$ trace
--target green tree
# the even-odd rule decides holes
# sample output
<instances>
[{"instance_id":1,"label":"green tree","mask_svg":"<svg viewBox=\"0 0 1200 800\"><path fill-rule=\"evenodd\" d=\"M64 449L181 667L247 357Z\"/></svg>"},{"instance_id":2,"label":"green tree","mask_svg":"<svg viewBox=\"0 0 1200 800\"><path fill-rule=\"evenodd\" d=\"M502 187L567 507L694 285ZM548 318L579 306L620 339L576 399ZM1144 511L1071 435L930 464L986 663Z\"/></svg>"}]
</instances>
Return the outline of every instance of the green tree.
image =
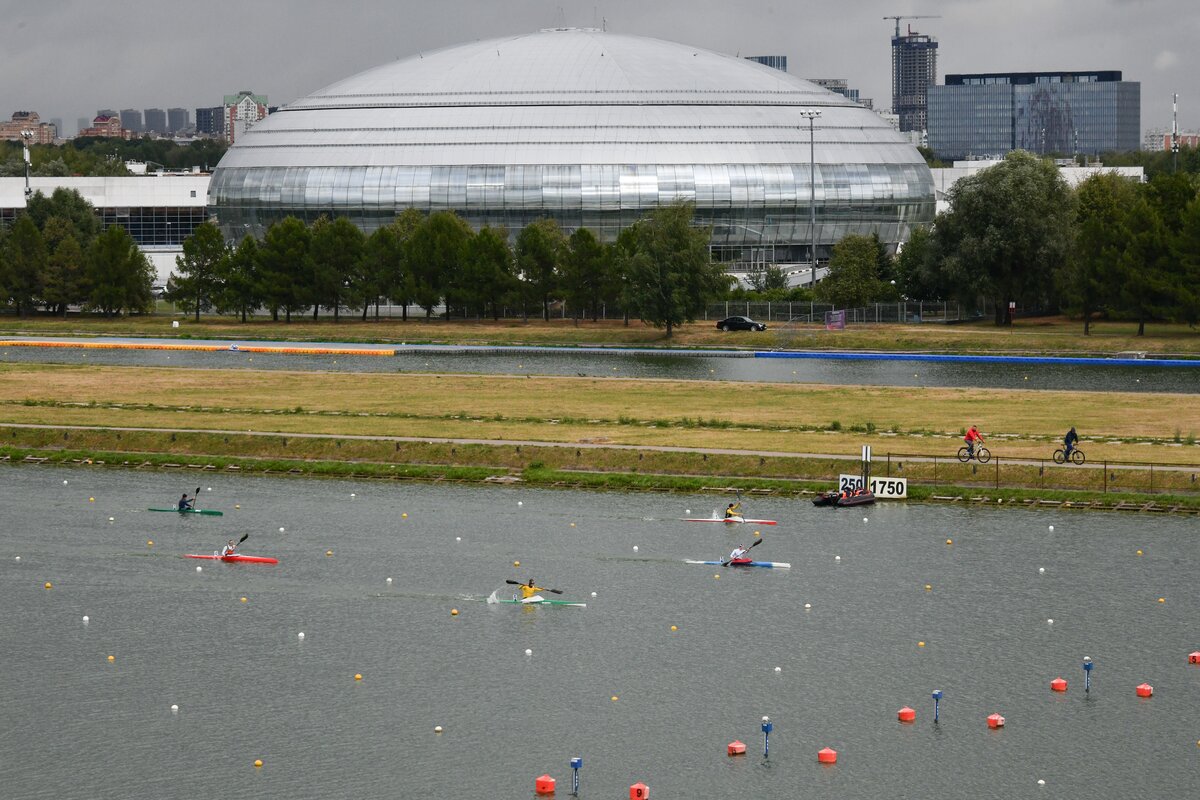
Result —
<instances>
[{"instance_id":1,"label":"green tree","mask_svg":"<svg viewBox=\"0 0 1200 800\"><path fill-rule=\"evenodd\" d=\"M290 216L269 226L258 252L258 263L259 295L267 308L271 311L273 321L278 321L280 311L285 311L285 322L290 323L291 314L308 307L311 294L308 281L311 275L310 258L311 233L301 220Z\"/></svg>"},{"instance_id":2,"label":"green tree","mask_svg":"<svg viewBox=\"0 0 1200 800\"><path fill-rule=\"evenodd\" d=\"M76 229L69 220L57 216L47 219L43 234L47 246L48 258L42 289L42 300L51 312L65 316L69 305L83 303L87 297L85 253L80 244Z\"/></svg>"},{"instance_id":3,"label":"green tree","mask_svg":"<svg viewBox=\"0 0 1200 800\"><path fill-rule=\"evenodd\" d=\"M1003 162L957 182L950 192L950 210L938 218L935 233L945 278L963 301L972 302L979 298L992 307L997 326L1009 323L1007 307L1010 300L1043 307L1050 302L1054 268L1064 260L1072 237L1072 196L1054 164L1022 151L1013 151Z\"/></svg>"},{"instance_id":4,"label":"green tree","mask_svg":"<svg viewBox=\"0 0 1200 800\"><path fill-rule=\"evenodd\" d=\"M452 296L457 292L467 243L473 235L468 225L454 213L442 211L432 214L414 231L408 241L408 259L415 281L414 300L426 310L426 318L431 317L433 308L445 297L449 308L456 298Z\"/></svg>"},{"instance_id":5,"label":"green tree","mask_svg":"<svg viewBox=\"0 0 1200 800\"><path fill-rule=\"evenodd\" d=\"M654 210L648 219L640 221L625 230L632 232L622 247L624 266L628 279L624 304L644 322L666 329L666 338L671 338L675 326L695 319L703 311L706 304L727 291L730 283L720 266L712 261L709 253L710 229L691 227L695 207L689 203L678 203Z\"/></svg>"},{"instance_id":6,"label":"green tree","mask_svg":"<svg viewBox=\"0 0 1200 800\"><path fill-rule=\"evenodd\" d=\"M515 255L518 272L530 297L537 299L541 306L543 319L548 321L550 304L558 287L560 268L566 249L566 240L556 221L547 217L530 223L518 234L515 247Z\"/></svg>"},{"instance_id":7,"label":"green tree","mask_svg":"<svg viewBox=\"0 0 1200 800\"><path fill-rule=\"evenodd\" d=\"M568 238L566 256L563 262L561 285L564 299L572 311L576 326L586 310L594 322L597 318L608 278L606 271L609 263L603 246L588 228L579 228Z\"/></svg>"},{"instance_id":8,"label":"green tree","mask_svg":"<svg viewBox=\"0 0 1200 800\"><path fill-rule=\"evenodd\" d=\"M1062 305L1070 314L1079 314L1083 320L1085 335L1089 335L1091 318L1115 299L1118 261L1126 243L1123 222L1125 211L1136 200L1136 188L1129 180L1114 174L1100 173L1090 177L1078 186L1075 193L1075 239L1068 257L1056 275L1063 300Z\"/></svg>"},{"instance_id":9,"label":"green tree","mask_svg":"<svg viewBox=\"0 0 1200 800\"><path fill-rule=\"evenodd\" d=\"M7 274L4 282L7 292L7 299L15 308L19 316L23 317L29 312L35 312L41 296L43 279L47 268L48 256L44 240L37 226L28 214L21 214L12 226L7 243Z\"/></svg>"},{"instance_id":10,"label":"green tree","mask_svg":"<svg viewBox=\"0 0 1200 800\"><path fill-rule=\"evenodd\" d=\"M1178 295L1178 286L1174 284L1167 263L1169 256L1167 231L1155 208L1145 196L1139 196L1124 216L1121 235L1124 245L1117 259L1117 284L1116 311L1120 316L1138 321L1138 336L1144 335L1146 321L1170 317L1175 308L1175 299Z\"/></svg>"},{"instance_id":11,"label":"green tree","mask_svg":"<svg viewBox=\"0 0 1200 800\"><path fill-rule=\"evenodd\" d=\"M258 274L259 256L258 241L248 233L234 248L226 250L224 257L217 263L217 275L220 288L214 299L214 304L218 313L236 313L244 324L247 320L248 314L261 305L261 282Z\"/></svg>"},{"instance_id":12,"label":"green tree","mask_svg":"<svg viewBox=\"0 0 1200 800\"><path fill-rule=\"evenodd\" d=\"M153 267L132 238L121 226L110 226L93 243L89 251L89 306L102 312L106 318L126 311L131 313L148 311L152 305L151 287L155 275Z\"/></svg>"},{"instance_id":13,"label":"green tree","mask_svg":"<svg viewBox=\"0 0 1200 800\"><path fill-rule=\"evenodd\" d=\"M940 301L954 294L943 278L943 274L937 252L936 242L931 230L923 227L913 228L909 240L902 247L895 261L895 271L898 291L906 298L921 301Z\"/></svg>"},{"instance_id":14,"label":"green tree","mask_svg":"<svg viewBox=\"0 0 1200 800\"><path fill-rule=\"evenodd\" d=\"M1200 320L1200 198L1196 198L1189 203L1181 216L1180 232L1172 239L1172 252L1178 264L1180 275L1180 285L1183 291L1180 300L1180 318L1194 328Z\"/></svg>"},{"instance_id":15,"label":"green tree","mask_svg":"<svg viewBox=\"0 0 1200 800\"><path fill-rule=\"evenodd\" d=\"M777 265L767 265L761 270L756 270L747 274L747 280L752 291L762 293L776 291L785 291L789 288L787 275L783 269Z\"/></svg>"},{"instance_id":16,"label":"green tree","mask_svg":"<svg viewBox=\"0 0 1200 800\"><path fill-rule=\"evenodd\" d=\"M44 231L49 220L56 217L69 221L75 232L80 248L86 252L100 232L102 227L93 206L74 189L57 188L48 198L39 190L30 198L27 211L40 230Z\"/></svg>"},{"instance_id":17,"label":"green tree","mask_svg":"<svg viewBox=\"0 0 1200 800\"><path fill-rule=\"evenodd\" d=\"M890 287L881 280L879 273L878 239L871 236L849 235L844 238L833 248L827 277L816 286L816 299L843 308L850 308L863 306L885 295Z\"/></svg>"},{"instance_id":18,"label":"green tree","mask_svg":"<svg viewBox=\"0 0 1200 800\"><path fill-rule=\"evenodd\" d=\"M339 309L343 304L355 309L364 302L362 266L366 238L361 230L344 216L331 220L321 217L312 228L311 250L313 314L314 322L318 317L318 305L334 312L334 322L339 321Z\"/></svg>"},{"instance_id":19,"label":"green tree","mask_svg":"<svg viewBox=\"0 0 1200 800\"><path fill-rule=\"evenodd\" d=\"M219 266L228 253L228 248L218 227L213 222L204 222L196 227L192 235L182 242L182 254L175 259L178 272L169 278L166 296L173 302L177 303L185 312L194 311L195 321L199 322L201 312L213 308L216 297L222 290Z\"/></svg>"},{"instance_id":20,"label":"green tree","mask_svg":"<svg viewBox=\"0 0 1200 800\"><path fill-rule=\"evenodd\" d=\"M467 312L482 318L490 308L493 319L498 319L503 296L512 290L515 280L513 273L513 256L506 229L484 226L467 244L462 274L464 306Z\"/></svg>"}]
</instances>

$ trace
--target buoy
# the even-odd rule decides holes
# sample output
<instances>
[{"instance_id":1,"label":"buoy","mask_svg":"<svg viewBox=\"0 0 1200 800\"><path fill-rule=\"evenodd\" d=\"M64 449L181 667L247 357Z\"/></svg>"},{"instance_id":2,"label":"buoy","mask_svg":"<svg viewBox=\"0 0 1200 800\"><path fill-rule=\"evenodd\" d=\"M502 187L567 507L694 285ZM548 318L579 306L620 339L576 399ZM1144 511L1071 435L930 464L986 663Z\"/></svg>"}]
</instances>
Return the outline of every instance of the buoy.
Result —
<instances>
[{"instance_id":1,"label":"buoy","mask_svg":"<svg viewBox=\"0 0 1200 800\"><path fill-rule=\"evenodd\" d=\"M456 542L461 542L461 537L456 537Z\"/></svg>"},{"instance_id":2,"label":"buoy","mask_svg":"<svg viewBox=\"0 0 1200 800\"><path fill-rule=\"evenodd\" d=\"M1053 618L1049 618L1048 620L1047 618L1047 624L1052 625L1053 625L1054 622Z\"/></svg>"},{"instance_id":3,"label":"buoy","mask_svg":"<svg viewBox=\"0 0 1200 800\"><path fill-rule=\"evenodd\" d=\"M90 502L94 502L95 500L95 498L93 497L89 497L88 501Z\"/></svg>"},{"instance_id":4,"label":"buoy","mask_svg":"<svg viewBox=\"0 0 1200 800\"><path fill-rule=\"evenodd\" d=\"M51 582L45 582L43 587L47 590L49 590L53 588L53 586Z\"/></svg>"},{"instance_id":5,"label":"buoy","mask_svg":"<svg viewBox=\"0 0 1200 800\"><path fill-rule=\"evenodd\" d=\"M926 592L933 590L931 584L925 584L925 588L924 586Z\"/></svg>"},{"instance_id":6,"label":"buoy","mask_svg":"<svg viewBox=\"0 0 1200 800\"><path fill-rule=\"evenodd\" d=\"M442 726L438 725L433 729L435 733L439 734L443 732L443 730Z\"/></svg>"},{"instance_id":7,"label":"buoy","mask_svg":"<svg viewBox=\"0 0 1200 800\"><path fill-rule=\"evenodd\" d=\"M945 545L951 545L953 544L953 540L948 538L945 543L947 544Z\"/></svg>"},{"instance_id":8,"label":"buoy","mask_svg":"<svg viewBox=\"0 0 1200 800\"><path fill-rule=\"evenodd\" d=\"M776 673L780 673L782 671L781 668L782 667L777 666L773 669Z\"/></svg>"},{"instance_id":9,"label":"buoy","mask_svg":"<svg viewBox=\"0 0 1200 800\"><path fill-rule=\"evenodd\" d=\"M914 722L916 713L915 710L910 707L904 706L898 712L898 721L908 723Z\"/></svg>"},{"instance_id":10,"label":"buoy","mask_svg":"<svg viewBox=\"0 0 1200 800\"><path fill-rule=\"evenodd\" d=\"M1200 664L1200 651L1195 651L1190 653L1188 657L1188 663L1195 665Z\"/></svg>"},{"instance_id":11,"label":"buoy","mask_svg":"<svg viewBox=\"0 0 1200 800\"><path fill-rule=\"evenodd\" d=\"M535 792L540 795L547 795L555 793L556 780L547 774L543 774L535 779Z\"/></svg>"},{"instance_id":12,"label":"buoy","mask_svg":"<svg viewBox=\"0 0 1200 800\"><path fill-rule=\"evenodd\" d=\"M240 504L235 504L235 509L240 509Z\"/></svg>"},{"instance_id":13,"label":"buoy","mask_svg":"<svg viewBox=\"0 0 1200 800\"><path fill-rule=\"evenodd\" d=\"M1143 551L1139 549L1139 550L1136 551L1136 555L1138 556L1142 556L1143 555Z\"/></svg>"},{"instance_id":14,"label":"buoy","mask_svg":"<svg viewBox=\"0 0 1200 800\"><path fill-rule=\"evenodd\" d=\"M527 648L524 652L526 656L531 656L533 652L532 649Z\"/></svg>"},{"instance_id":15,"label":"buoy","mask_svg":"<svg viewBox=\"0 0 1200 800\"><path fill-rule=\"evenodd\" d=\"M714 574L714 579L715 579L719 580L720 576L719 574Z\"/></svg>"},{"instance_id":16,"label":"buoy","mask_svg":"<svg viewBox=\"0 0 1200 800\"><path fill-rule=\"evenodd\" d=\"M16 556L14 560L17 562L19 562L21 561L21 557L20 556Z\"/></svg>"},{"instance_id":17,"label":"buoy","mask_svg":"<svg viewBox=\"0 0 1200 800\"><path fill-rule=\"evenodd\" d=\"M202 567L200 566L196 566L195 571L198 573L202 572Z\"/></svg>"},{"instance_id":18,"label":"buoy","mask_svg":"<svg viewBox=\"0 0 1200 800\"><path fill-rule=\"evenodd\" d=\"M670 629L673 632L677 631L678 629L676 625L672 625Z\"/></svg>"},{"instance_id":19,"label":"buoy","mask_svg":"<svg viewBox=\"0 0 1200 800\"><path fill-rule=\"evenodd\" d=\"M867 523L868 521L868 517L864 517L862 521L864 522L862 523Z\"/></svg>"},{"instance_id":20,"label":"buoy","mask_svg":"<svg viewBox=\"0 0 1200 800\"><path fill-rule=\"evenodd\" d=\"M387 577L389 578L386 578L386 583L389 585L393 583L393 579L391 577Z\"/></svg>"},{"instance_id":21,"label":"buoy","mask_svg":"<svg viewBox=\"0 0 1200 800\"><path fill-rule=\"evenodd\" d=\"M354 680L356 681L360 681L362 680L362 676L359 672L354 675Z\"/></svg>"},{"instance_id":22,"label":"buoy","mask_svg":"<svg viewBox=\"0 0 1200 800\"><path fill-rule=\"evenodd\" d=\"M1157 599L1159 603L1165 603L1165 598L1161 597Z\"/></svg>"},{"instance_id":23,"label":"buoy","mask_svg":"<svg viewBox=\"0 0 1200 800\"><path fill-rule=\"evenodd\" d=\"M523 506L523 501L518 501L517 505L520 507L521 506Z\"/></svg>"},{"instance_id":24,"label":"buoy","mask_svg":"<svg viewBox=\"0 0 1200 800\"><path fill-rule=\"evenodd\" d=\"M520 562L518 561L514 561L513 564L514 567L520 567Z\"/></svg>"},{"instance_id":25,"label":"buoy","mask_svg":"<svg viewBox=\"0 0 1200 800\"><path fill-rule=\"evenodd\" d=\"M244 596L240 598L240 602L245 603L249 602L248 601L248 598Z\"/></svg>"},{"instance_id":26,"label":"buoy","mask_svg":"<svg viewBox=\"0 0 1200 800\"><path fill-rule=\"evenodd\" d=\"M1151 697L1153 694L1153 686L1147 683L1142 683L1136 687L1136 693L1138 697L1147 698Z\"/></svg>"},{"instance_id":27,"label":"buoy","mask_svg":"<svg viewBox=\"0 0 1200 800\"><path fill-rule=\"evenodd\" d=\"M326 556L329 557L333 556L333 551L328 549L325 553Z\"/></svg>"},{"instance_id":28,"label":"buoy","mask_svg":"<svg viewBox=\"0 0 1200 800\"><path fill-rule=\"evenodd\" d=\"M178 705L176 704L172 704L170 708L173 714L174 713L178 713L179 709Z\"/></svg>"},{"instance_id":29,"label":"buoy","mask_svg":"<svg viewBox=\"0 0 1200 800\"><path fill-rule=\"evenodd\" d=\"M1045 570L1044 566L1043 568L1039 568L1039 574L1044 574Z\"/></svg>"},{"instance_id":30,"label":"buoy","mask_svg":"<svg viewBox=\"0 0 1200 800\"><path fill-rule=\"evenodd\" d=\"M1057 677L1050 682L1050 688L1056 692L1066 692L1068 687L1068 682L1064 679L1060 677Z\"/></svg>"},{"instance_id":31,"label":"buoy","mask_svg":"<svg viewBox=\"0 0 1200 800\"><path fill-rule=\"evenodd\" d=\"M278 529L280 533L286 532L284 527L281 527Z\"/></svg>"},{"instance_id":32,"label":"buoy","mask_svg":"<svg viewBox=\"0 0 1200 800\"><path fill-rule=\"evenodd\" d=\"M1054 527L1055 526L1052 525L1048 526L1048 531L1052 532L1054 531Z\"/></svg>"},{"instance_id":33,"label":"buoy","mask_svg":"<svg viewBox=\"0 0 1200 800\"><path fill-rule=\"evenodd\" d=\"M263 767L263 761L260 759L256 759L254 762L254 767L259 768Z\"/></svg>"},{"instance_id":34,"label":"buoy","mask_svg":"<svg viewBox=\"0 0 1200 800\"><path fill-rule=\"evenodd\" d=\"M1005 724L1005 718L998 713L993 713L987 717L987 723L989 728L996 729L1003 727Z\"/></svg>"},{"instance_id":35,"label":"buoy","mask_svg":"<svg viewBox=\"0 0 1200 800\"><path fill-rule=\"evenodd\" d=\"M68 480L63 479L65 480L62 481L63 485L67 485L68 484Z\"/></svg>"},{"instance_id":36,"label":"buoy","mask_svg":"<svg viewBox=\"0 0 1200 800\"><path fill-rule=\"evenodd\" d=\"M1044 779L1039 779L1036 784L1040 787L1044 787L1045 783Z\"/></svg>"},{"instance_id":37,"label":"buoy","mask_svg":"<svg viewBox=\"0 0 1200 800\"><path fill-rule=\"evenodd\" d=\"M617 695L613 695L610 699L612 702L617 702L619 698L618 697Z\"/></svg>"},{"instance_id":38,"label":"buoy","mask_svg":"<svg viewBox=\"0 0 1200 800\"><path fill-rule=\"evenodd\" d=\"M840 555L835 555L835 562L840 562L841 558Z\"/></svg>"},{"instance_id":39,"label":"buoy","mask_svg":"<svg viewBox=\"0 0 1200 800\"><path fill-rule=\"evenodd\" d=\"M634 545L633 547L633 551L636 552L638 552L639 548L637 545Z\"/></svg>"},{"instance_id":40,"label":"buoy","mask_svg":"<svg viewBox=\"0 0 1200 800\"><path fill-rule=\"evenodd\" d=\"M154 544L153 540L148 540L147 542L147 546L151 548Z\"/></svg>"},{"instance_id":41,"label":"buoy","mask_svg":"<svg viewBox=\"0 0 1200 800\"><path fill-rule=\"evenodd\" d=\"M727 755L732 756L745 755L746 751L746 746L742 741L735 740L727 745Z\"/></svg>"},{"instance_id":42,"label":"buoy","mask_svg":"<svg viewBox=\"0 0 1200 800\"><path fill-rule=\"evenodd\" d=\"M457 616L459 613L458 609L454 608L452 608L450 614L451 612L451 616Z\"/></svg>"},{"instance_id":43,"label":"buoy","mask_svg":"<svg viewBox=\"0 0 1200 800\"><path fill-rule=\"evenodd\" d=\"M111 523L115 521L115 518L113 517L109 517L108 520Z\"/></svg>"},{"instance_id":44,"label":"buoy","mask_svg":"<svg viewBox=\"0 0 1200 800\"><path fill-rule=\"evenodd\" d=\"M85 615L82 617L82 621L85 625L86 624L90 622L90 620L89 616Z\"/></svg>"},{"instance_id":45,"label":"buoy","mask_svg":"<svg viewBox=\"0 0 1200 800\"><path fill-rule=\"evenodd\" d=\"M299 632L298 635L298 639L300 640L304 640L305 636L305 632Z\"/></svg>"},{"instance_id":46,"label":"buoy","mask_svg":"<svg viewBox=\"0 0 1200 800\"><path fill-rule=\"evenodd\" d=\"M570 522L570 527L576 527L576 523L572 522L571 524Z\"/></svg>"},{"instance_id":47,"label":"buoy","mask_svg":"<svg viewBox=\"0 0 1200 800\"><path fill-rule=\"evenodd\" d=\"M829 747L825 747L818 751L818 762L824 764L832 764L836 763L838 754L837 751Z\"/></svg>"},{"instance_id":48,"label":"buoy","mask_svg":"<svg viewBox=\"0 0 1200 800\"><path fill-rule=\"evenodd\" d=\"M591 594L591 597L595 598L597 597L597 593L593 591Z\"/></svg>"},{"instance_id":49,"label":"buoy","mask_svg":"<svg viewBox=\"0 0 1200 800\"><path fill-rule=\"evenodd\" d=\"M923 641L919 641L918 643L918 647L921 648L925 647L925 642Z\"/></svg>"},{"instance_id":50,"label":"buoy","mask_svg":"<svg viewBox=\"0 0 1200 800\"><path fill-rule=\"evenodd\" d=\"M356 497L356 493L350 493L350 497L353 498L355 498Z\"/></svg>"},{"instance_id":51,"label":"buoy","mask_svg":"<svg viewBox=\"0 0 1200 800\"><path fill-rule=\"evenodd\" d=\"M634 784L630 787L629 794L630 800L646 800L649 796L649 787L643 783L639 782Z\"/></svg>"},{"instance_id":52,"label":"buoy","mask_svg":"<svg viewBox=\"0 0 1200 800\"><path fill-rule=\"evenodd\" d=\"M812 606L811 605L810 603L806 603L804 606L805 610L810 610Z\"/></svg>"},{"instance_id":53,"label":"buoy","mask_svg":"<svg viewBox=\"0 0 1200 800\"><path fill-rule=\"evenodd\" d=\"M107 655L107 659L110 663L115 662L115 656L111 655Z\"/></svg>"}]
</instances>

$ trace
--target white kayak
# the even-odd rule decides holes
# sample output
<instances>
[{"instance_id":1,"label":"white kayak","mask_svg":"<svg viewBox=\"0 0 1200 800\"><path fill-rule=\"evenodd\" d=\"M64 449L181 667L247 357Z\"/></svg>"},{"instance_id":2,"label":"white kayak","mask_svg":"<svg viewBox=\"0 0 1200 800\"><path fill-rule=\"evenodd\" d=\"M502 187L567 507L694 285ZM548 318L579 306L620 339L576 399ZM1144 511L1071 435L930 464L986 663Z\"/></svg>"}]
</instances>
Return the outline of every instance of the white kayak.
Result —
<instances>
[{"instance_id":1,"label":"white kayak","mask_svg":"<svg viewBox=\"0 0 1200 800\"><path fill-rule=\"evenodd\" d=\"M684 518L682 521L707 523L744 524L776 525L778 521L772 520L747 518L739 516L732 516L734 517L722 518L717 517L711 518Z\"/></svg>"},{"instance_id":2,"label":"white kayak","mask_svg":"<svg viewBox=\"0 0 1200 800\"><path fill-rule=\"evenodd\" d=\"M504 604L537 605L558 606L586 608L586 603L573 601L545 599L539 595L534 595L528 598L518 599L500 599L495 592L486 599L489 604Z\"/></svg>"},{"instance_id":3,"label":"white kayak","mask_svg":"<svg viewBox=\"0 0 1200 800\"><path fill-rule=\"evenodd\" d=\"M739 567L757 567L783 569L790 569L792 564L785 562L758 561L747 559L737 559L730 562L710 560L693 560L687 559L684 563L702 565L715 565L720 566L725 565Z\"/></svg>"}]
</instances>

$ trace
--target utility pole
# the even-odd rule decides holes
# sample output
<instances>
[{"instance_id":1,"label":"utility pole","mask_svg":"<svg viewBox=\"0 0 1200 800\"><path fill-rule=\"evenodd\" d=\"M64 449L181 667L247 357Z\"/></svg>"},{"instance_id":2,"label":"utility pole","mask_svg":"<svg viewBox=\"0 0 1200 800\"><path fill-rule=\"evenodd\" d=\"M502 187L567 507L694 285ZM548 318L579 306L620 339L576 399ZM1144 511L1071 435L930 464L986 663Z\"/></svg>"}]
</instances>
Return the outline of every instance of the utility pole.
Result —
<instances>
[{"instance_id":1,"label":"utility pole","mask_svg":"<svg viewBox=\"0 0 1200 800\"><path fill-rule=\"evenodd\" d=\"M1173 94L1173 117L1172 140L1173 168L1173 173L1177 173L1178 151L1179 153L1178 134L1177 111L1178 93Z\"/></svg>"}]
</instances>

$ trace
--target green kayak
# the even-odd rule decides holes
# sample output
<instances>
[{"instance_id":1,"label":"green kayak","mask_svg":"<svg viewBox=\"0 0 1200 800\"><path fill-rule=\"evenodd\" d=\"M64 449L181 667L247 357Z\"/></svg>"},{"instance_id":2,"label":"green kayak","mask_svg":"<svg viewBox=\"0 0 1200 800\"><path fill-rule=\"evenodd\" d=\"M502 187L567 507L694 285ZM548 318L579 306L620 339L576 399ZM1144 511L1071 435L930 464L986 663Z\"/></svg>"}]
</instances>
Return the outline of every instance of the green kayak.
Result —
<instances>
[{"instance_id":1,"label":"green kayak","mask_svg":"<svg viewBox=\"0 0 1200 800\"><path fill-rule=\"evenodd\" d=\"M167 508L149 508L148 511L155 512L171 512L184 514L186 513L206 515L217 516L222 516L223 512L214 510L202 509L189 509Z\"/></svg>"}]
</instances>

